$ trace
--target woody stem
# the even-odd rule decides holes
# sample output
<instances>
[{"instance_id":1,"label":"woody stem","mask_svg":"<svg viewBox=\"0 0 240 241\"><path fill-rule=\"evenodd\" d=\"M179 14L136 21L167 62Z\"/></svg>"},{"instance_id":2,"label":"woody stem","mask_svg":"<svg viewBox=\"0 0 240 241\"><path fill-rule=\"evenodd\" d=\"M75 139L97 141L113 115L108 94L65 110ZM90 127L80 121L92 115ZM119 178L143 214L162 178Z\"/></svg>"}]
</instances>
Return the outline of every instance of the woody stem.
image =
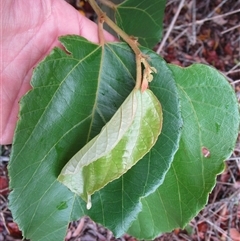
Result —
<instances>
[{"instance_id":1,"label":"woody stem","mask_svg":"<svg viewBox=\"0 0 240 241\"><path fill-rule=\"evenodd\" d=\"M95 0L88 0L93 9L96 13L99 19L101 19L119 35L132 49L135 55L136 63L136 82L135 87L136 89L140 89L142 80L142 68L141 63L143 58L145 59L143 56L143 55L138 46L138 42L133 38L128 35L111 20L101 9L98 5Z\"/></svg>"}]
</instances>

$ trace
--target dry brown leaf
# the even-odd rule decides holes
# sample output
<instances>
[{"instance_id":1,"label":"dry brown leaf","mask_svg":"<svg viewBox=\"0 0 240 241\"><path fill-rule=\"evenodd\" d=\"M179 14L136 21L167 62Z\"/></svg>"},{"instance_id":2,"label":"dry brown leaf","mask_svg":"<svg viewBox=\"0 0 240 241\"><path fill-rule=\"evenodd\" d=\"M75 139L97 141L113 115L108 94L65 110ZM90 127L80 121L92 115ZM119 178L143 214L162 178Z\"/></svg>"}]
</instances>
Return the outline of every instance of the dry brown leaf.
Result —
<instances>
[{"instance_id":1,"label":"dry brown leaf","mask_svg":"<svg viewBox=\"0 0 240 241\"><path fill-rule=\"evenodd\" d=\"M213 18L212 21L219 25L223 25L227 23L227 21L220 15L216 15L216 18Z\"/></svg>"},{"instance_id":2,"label":"dry brown leaf","mask_svg":"<svg viewBox=\"0 0 240 241\"><path fill-rule=\"evenodd\" d=\"M240 235L239 231L235 228L231 228L230 231L230 236L233 241L240 241Z\"/></svg>"},{"instance_id":3,"label":"dry brown leaf","mask_svg":"<svg viewBox=\"0 0 240 241\"><path fill-rule=\"evenodd\" d=\"M8 181L6 177L2 176L0 176L0 194L4 195L8 194L9 191L8 186Z\"/></svg>"},{"instance_id":4,"label":"dry brown leaf","mask_svg":"<svg viewBox=\"0 0 240 241\"><path fill-rule=\"evenodd\" d=\"M233 185L234 188L236 189L240 189L240 181L236 181Z\"/></svg>"},{"instance_id":5,"label":"dry brown leaf","mask_svg":"<svg viewBox=\"0 0 240 241\"><path fill-rule=\"evenodd\" d=\"M22 239L22 234L18 227L18 225L14 222L10 222L6 224L6 225L8 229L9 234L13 237L16 238L20 239L21 237Z\"/></svg>"}]
</instances>

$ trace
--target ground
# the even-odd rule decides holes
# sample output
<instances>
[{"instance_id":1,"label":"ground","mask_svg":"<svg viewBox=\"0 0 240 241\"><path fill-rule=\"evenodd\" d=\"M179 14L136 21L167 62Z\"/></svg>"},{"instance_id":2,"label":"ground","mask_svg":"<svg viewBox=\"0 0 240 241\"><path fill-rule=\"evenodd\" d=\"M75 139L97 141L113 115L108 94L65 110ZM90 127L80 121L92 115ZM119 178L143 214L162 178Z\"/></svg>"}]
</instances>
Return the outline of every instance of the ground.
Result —
<instances>
[{"instance_id":1,"label":"ground","mask_svg":"<svg viewBox=\"0 0 240 241\"><path fill-rule=\"evenodd\" d=\"M203 63L213 65L224 74L234 89L239 102L240 102L240 0L208 0L204 1L196 0L168 0L165 14L163 39L154 49L163 56L166 61L183 66L187 66L195 62ZM214 241L220 240L225 241L240 241L240 137L239 135L233 155L226 162L226 167L224 172L218 176L216 185L209 197L209 201L205 208L188 225L185 230L176 229L171 233L162 235L154 240L157 241L173 241L186 240L201 241L205 240ZM9 192L8 187L7 166L11 150L11 146L1 146L0 173L0 241L21 240L21 233L12 219L11 213L8 209L8 203L7 199ZM66 241L70 241L79 240L83 241L108 240L136 241L135 238L125 235L119 239L115 239L110 231L96 224L87 217L83 217L81 220L71 223L66 237ZM92 17L91 9L81 1L69 0L73 5L88 15Z\"/></svg>"}]
</instances>

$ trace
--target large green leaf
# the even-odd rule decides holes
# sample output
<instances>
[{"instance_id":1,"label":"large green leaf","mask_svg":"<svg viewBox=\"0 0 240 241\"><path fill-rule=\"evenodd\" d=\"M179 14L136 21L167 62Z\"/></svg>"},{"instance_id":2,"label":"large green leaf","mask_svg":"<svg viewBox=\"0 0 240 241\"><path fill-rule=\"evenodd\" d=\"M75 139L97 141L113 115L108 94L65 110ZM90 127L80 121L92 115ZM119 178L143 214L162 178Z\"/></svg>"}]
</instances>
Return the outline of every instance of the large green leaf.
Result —
<instances>
[{"instance_id":1,"label":"large green leaf","mask_svg":"<svg viewBox=\"0 0 240 241\"><path fill-rule=\"evenodd\" d=\"M151 88L162 104L164 120L160 137L150 152L130 170L120 178L112 182L92 196L92 209L87 212L86 205L83 200L57 181L60 171L70 158L100 132L102 128L111 118L135 86L135 57L127 45L123 43L115 43L107 44L103 47L91 43L84 39L77 36L65 36L60 39L68 53L56 48L34 71L32 82L33 89L21 101L21 108L19 120L15 134L11 159L9 167L10 185L13 190L10 195L10 205L14 218L22 229L24 235L32 241L38 240L63 240L69 221L77 219L84 215L89 215L96 221L112 229L117 236L125 232L140 210L140 198L155 190L162 181L165 173L169 168L178 145L181 122L177 92L171 73L164 61L152 51L144 50L158 72L151 84Z\"/></svg>"},{"instance_id":2,"label":"large green leaf","mask_svg":"<svg viewBox=\"0 0 240 241\"><path fill-rule=\"evenodd\" d=\"M77 152L65 166L59 175L58 180L68 187L72 191L82 197L87 203L87 208L91 209L91 196L95 191L99 190L110 182L120 177L143 157L152 147L156 142L161 131L162 125L162 113L161 106L158 100L150 90L143 91L143 93L139 90L134 89L130 94L111 119L102 129L100 133L89 142L78 152Z\"/></svg>"},{"instance_id":3,"label":"large green leaf","mask_svg":"<svg viewBox=\"0 0 240 241\"><path fill-rule=\"evenodd\" d=\"M10 205L14 218L18 223L25 236L32 240L63 240L69 221L85 214L78 202L82 200L76 197L70 190L57 181L57 177L65 164L73 155L91 139L99 133L101 129L116 111L133 88L135 80L135 69L128 68L126 64L107 47L103 48L77 36L68 36L60 39L71 55L57 48L35 69L31 83L34 88L21 101L21 108L20 117L15 134L11 159L9 167L10 185L13 190L10 195ZM123 54L128 61L134 60L131 50L127 49Z\"/></svg>"},{"instance_id":4,"label":"large green leaf","mask_svg":"<svg viewBox=\"0 0 240 241\"><path fill-rule=\"evenodd\" d=\"M122 3L117 5L116 4L115 13L116 22L120 28L130 35L138 38L140 44L149 48L153 47L160 41L162 34L162 29L164 12L165 8L166 0L140 0L142 1L136 0L127 0Z\"/></svg>"},{"instance_id":5,"label":"large green leaf","mask_svg":"<svg viewBox=\"0 0 240 241\"><path fill-rule=\"evenodd\" d=\"M173 159L174 155L177 150L181 131L182 122L179 107L179 100L174 80L172 78L172 74L161 57L152 51L142 48L142 50L146 56L149 56L150 65L156 68L158 74L154 75L154 79L150 84L150 88L160 101L163 111L163 124L162 131L155 145L147 155L125 174L123 176L109 184L103 189L93 195L92 202L93 204L91 210L87 213L91 218L107 227L114 232L115 236L120 236L125 233L141 209L141 198L154 192L159 185L163 182L166 171L168 170ZM120 54L117 49L115 49L116 53Z\"/></svg>"},{"instance_id":6,"label":"large green leaf","mask_svg":"<svg viewBox=\"0 0 240 241\"><path fill-rule=\"evenodd\" d=\"M214 69L204 65L196 64L185 69L175 66L170 66L174 74L177 84L179 93L184 124L179 149L175 156L171 167L167 174L163 184L157 190L142 201L144 208L128 232L142 239L151 239L163 232L168 232L177 227L183 227L203 208L207 201L208 196L215 184L216 180L216 175L220 173L224 167L223 161L228 158L234 148L238 130L239 122L238 106L236 98L232 88L221 74Z\"/></svg>"}]
</instances>

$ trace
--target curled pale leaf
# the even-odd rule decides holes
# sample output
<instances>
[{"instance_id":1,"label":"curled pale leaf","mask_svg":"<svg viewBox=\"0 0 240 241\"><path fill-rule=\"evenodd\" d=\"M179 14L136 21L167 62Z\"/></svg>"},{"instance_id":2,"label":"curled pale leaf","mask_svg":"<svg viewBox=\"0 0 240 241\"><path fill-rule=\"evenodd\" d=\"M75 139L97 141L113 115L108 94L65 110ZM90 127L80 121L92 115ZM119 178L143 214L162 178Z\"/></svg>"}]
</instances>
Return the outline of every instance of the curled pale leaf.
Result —
<instances>
[{"instance_id":1,"label":"curled pale leaf","mask_svg":"<svg viewBox=\"0 0 240 241\"><path fill-rule=\"evenodd\" d=\"M117 144L129 128L132 123L134 119L137 107L137 102L136 95L130 94L115 114L111 119L102 129L100 133L83 147L80 151L75 154L62 170L58 178L59 181L62 182L72 190L73 192L82 193L82 186L79 186L79 182L73 181L73 175L81 170L85 166L108 154Z\"/></svg>"},{"instance_id":2,"label":"curled pale leaf","mask_svg":"<svg viewBox=\"0 0 240 241\"><path fill-rule=\"evenodd\" d=\"M65 166L59 175L58 180L68 187L70 190L79 195L90 205L91 199L89 198L95 191L99 190L108 183L118 178L128 170L150 150L155 143L161 131L162 123L162 111L161 106L158 100L149 89L143 93L139 90L133 90L113 117L103 128L99 134L82 148Z\"/></svg>"}]
</instances>

